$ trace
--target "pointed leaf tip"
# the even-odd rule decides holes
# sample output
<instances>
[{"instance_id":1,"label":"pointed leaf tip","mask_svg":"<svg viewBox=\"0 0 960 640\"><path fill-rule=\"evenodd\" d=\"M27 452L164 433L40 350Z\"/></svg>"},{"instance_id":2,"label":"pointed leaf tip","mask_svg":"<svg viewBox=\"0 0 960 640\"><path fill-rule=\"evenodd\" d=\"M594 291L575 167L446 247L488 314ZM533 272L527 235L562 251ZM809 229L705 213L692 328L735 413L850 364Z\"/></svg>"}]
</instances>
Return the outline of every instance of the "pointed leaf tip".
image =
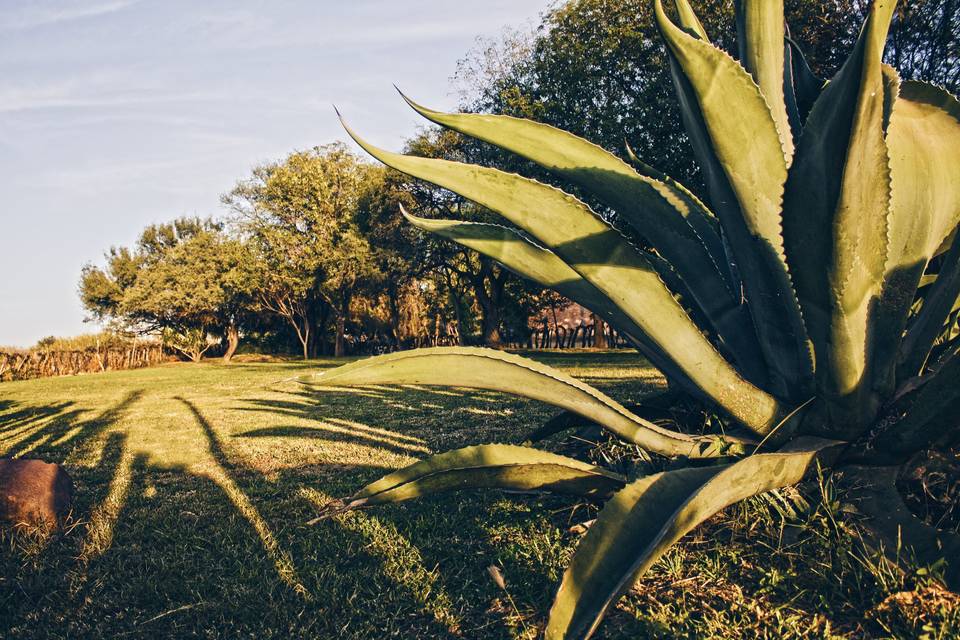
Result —
<instances>
[{"instance_id":1,"label":"pointed leaf tip","mask_svg":"<svg viewBox=\"0 0 960 640\"><path fill-rule=\"evenodd\" d=\"M687 0L675 0L675 4L682 27L693 35L709 43L709 39L703 26L692 7Z\"/></svg>"},{"instance_id":2,"label":"pointed leaf tip","mask_svg":"<svg viewBox=\"0 0 960 640\"><path fill-rule=\"evenodd\" d=\"M412 100L409 96L402 91L397 84L393 84L394 88L400 96L408 105L417 110L418 106L416 102Z\"/></svg>"},{"instance_id":3,"label":"pointed leaf tip","mask_svg":"<svg viewBox=\"0 0 960 640\"><path fill-rule=\"evenodd\" d=\"M405 102L415 111L422 116L433 121L435 120L430 116L446 115L450 115L440 111L426 107L418 103L398 89L396 89Z\"/></svg>"}]
</instances>

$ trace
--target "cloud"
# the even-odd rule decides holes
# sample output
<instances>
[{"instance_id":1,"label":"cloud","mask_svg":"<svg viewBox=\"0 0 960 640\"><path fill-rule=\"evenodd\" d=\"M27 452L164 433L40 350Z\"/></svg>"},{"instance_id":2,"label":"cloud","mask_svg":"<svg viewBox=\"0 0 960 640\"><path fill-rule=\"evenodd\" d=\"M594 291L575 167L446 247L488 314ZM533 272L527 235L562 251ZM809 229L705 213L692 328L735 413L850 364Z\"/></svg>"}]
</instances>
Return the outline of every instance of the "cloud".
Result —
<instances>
[{"instance_id":1,"label":"cloud","mask_svg":"<svg viewBox=\"0 0 960 640\"><path fill-rule=\"evenodd\" d=\"M312 49L324 51L368 51L453 41L470 43L479 34L496 33L515 18L516 8L507 3L500 6L496 3L486 11L467 20L459 12L448 9L431 11L429 7L408 6L394 1L365 0L354 6L314 14L299 7L291 13L284 13L283 9L266 13L245 7L190 12L180 28L209 49L253 51L273 49L288 51ZM527 0L531 6L540 6L538 0Z\"/></svg>"},{"instance_id":2,"label":"cloud","mask_svg":"<svg viewBox=\"0 0 960 640\"><path fill-rule=\"evenodd\" d=\"M219 96L209 91L179 91L173 88L138 84L136 74L101 71L67 79L20 85L10 85L0 88L0 113L13 113L47 109L82 108L104 108L194 102L216 100Z\"/></svg>"},{"instance_id":3,"label":"cloud","mask_svg":"<svg viewBox=\"0 0 960 640\"><path fill-rule=\"evenodd\" d=\"M0 17L0 31L6 31L25 30L69 21L106 15L120 11L140 2L142 0L114 0L107 2L93 3L78 1L68 2L54 2L45 6L40 3L30 3L12 11L7 12L5 16Z\"/></svg>"}]
</instances>

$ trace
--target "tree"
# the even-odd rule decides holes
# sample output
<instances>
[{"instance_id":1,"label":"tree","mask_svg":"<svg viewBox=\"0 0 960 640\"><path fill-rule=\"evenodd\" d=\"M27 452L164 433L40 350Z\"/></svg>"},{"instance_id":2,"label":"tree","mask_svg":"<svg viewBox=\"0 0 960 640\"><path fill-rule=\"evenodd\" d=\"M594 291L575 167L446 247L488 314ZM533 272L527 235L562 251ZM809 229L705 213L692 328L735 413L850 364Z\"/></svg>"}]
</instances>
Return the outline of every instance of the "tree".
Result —
<instances>
[{"instance_id":1,"label":"tree","mask_svg":"<svg viewBox=\"0 0 960 640\"><path fill-rule=\"evenodd\" d=\"M415 274L434 274L439 291L445 291L449 297L449 306L455 315L461 342L468 334L469 319L465 316L469 308L475 307L478 319L481 343L490 346L500 346L503 340L504 308L517 306L526 292L518 278L491 259L443 240L411 230L399 213L399 204L403 203L418 215L430 217L452 217L487 222L495 219L489 211L463 198L425 182L409 179L393 172L403 198L396 198L389 208L382 208L377 220L390 220L388 229L394 230L394 244L410 242L409 262ZM496 157L490 149L452 132L428 129L406 142L406 153L422 157L462 161L495 162ZM412 235L414 239L411 243L407 238Z\"/></svg>"},{"instance_id":2,"label":"tree","mask_svg":"<svg viewBox=\"0 0 960 640\"><path fill-rule=\"evenodd\" d=\"M507 31L499 40L484 40L459 64L456 78L461 89L461 107L466 111L500 113L546 122L586 138L623 157L627 141L647 163L702 193L702 180L679 116L679 107L674 93L668 58L660 43L653 17L653 3L648 0L570 0L548 12L535 32ZM956 94L960 86L960 5L957 0L916 0L901 4L891 28L885 60L899 70L903 78L935 83ZM785 15L793 37L802 44L811 67L821 77L831 77L848 54L858 34L857 25L865 17L870 3L866 0L834 0L828 1L786 0ZM732 0L703 0L696 3L698 15L713 43L737 57Z\"/></svg>"},{"instance_id":3,"label":"tree","mask_svg":"<svg viewBox=\"0 0 960 640\"><path fill-rule=\"evenodd\" d=\"M355 219L359 230L374 249L374 257L379 271L387 276L382 279L383 291L386 301L391 339L395 345L401 344L402 305L404 299L416 281L430 275L428 264L424 259L428 240L424 235L411 228L400 214L401 205L412 209L416 203L411 192L411 180L402 174L380 167L372 167L369 171L358 201L358 211Z\"/></svg>"},{"instance_id":4,"label":"tree","mask_svg":"<svg viewBox=\"0 0 960 640\"><path fill-rule=\"evenodd\" d=\"M318 285L318 293L333 312L335 326L334 333L334 356L339 357L346 354L345 337L346 326L350 320L351 304L358 294L371 292L382 279L373 251L368 242L359 232L353 223L338 225L332 230L328 250L323 253L320 268L323 276Z\"/></svg>"},{"instance_id":5,"label":"tree","mask_svg":"<svg viewBox=\"0 0 960 640\"><path fill-rule=\"evenodd\" d=\"M208 338L211 333L220 333L227 343L224 359L228 362L238 346L240 327L249 307L250 259L242 243L224 236L221 225L193 218L183 218L170 223L146 227L135 249L113 248L108 252L106 268L85 265L81 278L80 291L83 304L98 319L114 319L141 333L160 333L168 345L197 362L214 344Z\"/></svg>"},{"instance_id":6,"label":"tree","mask_svg":"<svg viewBox=\"0 0 960 640\"><path fill-rule=\"evenodd\" d=\"M886 61L899 71L904 78L923 81L941 86L955 95L960 91L960 0L915 0L902 4L898 9L897 15L891 26ZM866 3L860 0L861 14L865 15L867 10Z\"/></svg>"},{"instance_id":7,"label":"tree","mask_svg":"<svg viewBox=\"0 0 960 640\"><path fill-rule=\"evenodd\" d=\"M334 354L340 357L345 351L344 334L350 319L350 302L365 287L373 287L380 276L369 242L359 233L355 220L361 190L371 171L370 165L362 162L343 145L336 143L290 154L285 160L256 167L251 177L240 183L221 199L236 215L236 223L243 237L252 243L257 258L256 295L261 307L284 318L296 332L305 359L321 351L320 334L331 318L335 325Z\"/></svg>"}]
</instances>

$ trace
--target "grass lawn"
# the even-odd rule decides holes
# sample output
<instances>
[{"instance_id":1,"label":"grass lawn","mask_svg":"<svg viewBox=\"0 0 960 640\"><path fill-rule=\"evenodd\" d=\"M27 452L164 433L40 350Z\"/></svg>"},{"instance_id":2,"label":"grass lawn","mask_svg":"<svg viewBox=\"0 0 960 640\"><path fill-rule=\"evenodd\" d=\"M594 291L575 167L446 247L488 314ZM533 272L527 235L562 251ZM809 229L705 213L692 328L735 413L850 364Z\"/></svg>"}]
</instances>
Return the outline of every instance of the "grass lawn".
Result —
<instances>
[{"instance_id":1,"label":"grass lawn","mask_svg":"<svg viewBox=\"0 0 960 640\"><path fill-rule=\"evenodd\" d=\"M484 442L514 442L556 413L550 407L493 393L454 389L400 388L308 392L291 377L334 360L299 363L178 364L143 370L0 384L0 454L64 462L78 489L73 525L48 539L31 532L0 534L0 637L495 638L537 637L578 534L570 528L594 517L593 507L564 498L490 492L453 494L338 516L311 526L307 524L327 500L346 496L373 479L434 452ZM597 638L684 637L959 637L958 599L928 578L889 571L862 549L844 502L828 479L810 481L801 491L812 507L792 518L772 500L756 498L719 515L666 555L602 625ZM663 380L631 352L532 355L597 385L623 402L634 402L664 386ZM501 566L511 599L492 582L485 568ZM544 446L567 452L577 441L554 438ZM609 445L603 455L618 455Z\"/></svg>"}]
</instances>

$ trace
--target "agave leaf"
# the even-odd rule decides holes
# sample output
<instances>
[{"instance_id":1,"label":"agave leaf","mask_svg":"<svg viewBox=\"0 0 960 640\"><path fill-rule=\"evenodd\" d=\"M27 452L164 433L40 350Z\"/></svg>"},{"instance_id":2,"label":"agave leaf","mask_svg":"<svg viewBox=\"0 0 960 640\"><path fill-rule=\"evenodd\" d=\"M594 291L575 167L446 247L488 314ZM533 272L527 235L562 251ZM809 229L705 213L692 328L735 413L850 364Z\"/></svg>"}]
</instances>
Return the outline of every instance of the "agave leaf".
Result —
<instances>
[{"instance_id":1,"label":"agave leaf","mask_svg":"<svg viewBox=\"0 0 960 640\"><path fill-rule=\"evenodd\" d=\"M912 401L903 419L889 428L875 439L875 447L905 459L911 454L930 446L960 426L960 356L953 354L922 387Z\"/></svg>"},{"instance_id":2,"label":"agave leaf","mask_svg":"<svg viewBox=\"0 0 960 640\"><path fill-rule=\"evenodd\" d=\"M960 352L960 299L955 304L954 310L948 319L931 355L933 362L928 365L930 372L934 374L938 373L951 358ZM957 432L957 439L960 440L960 432Z\"/></svg>"},{"instance_id":3,"label":"agave leaf","mask_svg":"<svg viewBox=\"0 0 960 640\"><path fill-rule=\"evenodd\" d=\"M521 442L532 443L541 441L551 436L567 430L584 428L595 424L579 415L568 411L562 411L520 439ZM664 419L671 419L675 414L671 409L675 395L668 389L640 403L630 403L623 405L633 413L645 419L652 421Z\"/></svg>"},{"instance_id":4,"label":"agave leaf","mask_svg":"<svg viewBox=\"0 0 960 640\"><path fill-rule=\"evenodd\" d=\"M668 45L672 73L686 128L707 183L713 207L721 223L735 263L743 280L747 300L770 374L770 388L776 396L798 399L809 395L813 363L799 310L786 265L781 234L781 201L787 173L787 161L780 133L765 99L749 74L727 54L677 28L664 13L661 0L655 4L658 27Z\"/></svg>"},{"instance_id":5,"label":"agave leaf","mask_svg":"<svg viewBox=\"0 0 960 640\"><path fill-rule=\"evenodd\" d=\"M722 261L724 257L719 242L720 231L713 214L687 189L665 174L639 161L628 144L627 151L638 167L634 168L596 144L550 125L529 120L494 114L445 113L423 107L401 93L405 101L423 117L442 126L495 145L528 159L555 174L575 183L594 194L628 221L673 263L674 253L683 265L689 262L673 245L678 242L685 243L688 250L707 251L711 261Z\"/></svg>"},{"instance_id":6,"label":"agave leaf","mask_svg":"<svg viewBox=\"0 0 960 640\"><path fill-rule=\"evenodd\" d=\"M948 331L952 327L954 332L939 343L952 342L957 337L958 321L960 321L960 295L958 295L953 304L951 311L944 324L944 331Z\"/></svg>"},{"instance_id":7,"label":"agave leaf","mask_svg":"<svg viewBox=\"0 0 960 640\"><path fill-rule=\"evenodd\" d=\"M347 509L369 505L399 502L445 491L482 488L494 488L523 491L544 491L588 497L605 496L618 490L626 484L625 478L608 470L567 457L527 447L502 444L491 444L464 448L436 455L390 474L368 485L347 500Z\"/></svg>"},{"instance_id":8,"label":"agave leaf","mask_svg":"<svg viewBox=\"0 0 960 640\"><path fill-rule=\"evenodd\" d=\"M675 0L679 20L682 27L692 34L695 35L706 42L710 41L704 28L698 17L687 0Z\"/></svg>"},{"instance_id":9,"label":"agave leaf","mask_svg":"<svg viewBox=\"0 0 960 640\"><path fill-rule=\"evenodd\" d=\"M622 439L664 456L715 457L725 453L733 441L714 436L691 436L664 429L633 414L616 401L590 386L538 362L494 349L462 347L439 347L399 352L365 359L304 378L304 382L325 386L351 386L381 384L413 384L455 386L498 391L537 400L575 412L599 424ZM734 451L742 451L742 446L734 445Z\"/></svg>"},{"instance_id":10,"label":"agave leaf","mask_svg":"<svg viewBox=\"0 0 960 640\"><path fill-rule=\"evenodd\" d=\"M905 81L901 88L900 98L904 105L897 104L900 128L890 133L891 161L895 170L906 163L909 154L917 155L916 161L923 163L927 170L917 178L922 187L911 182L909 186L916 190L928 187L937 191L928 195L924 204L931 209L930 244L928 253L935 255L946 250L949 235L955 234L960 218L960 188L956 179L956 168L960 161L960 149L956 148L960 140L960 100L945 90L925 82Z\"/></svg>"},{"instance_id":11,"label":"agave leaf","mask_svg":"<svg viewBox=\"0 0 960 640\"><path fill-rule=\"evenodd\" d=\"M500 225L452 220L423 218L412 215L401 204L401 212L408 221L419 229L444 237L493 259L515 273L552 289L594 311L609 309L618 312L615 306L607 298L552 252L535 244L513 229Z\"/></svg>"},{"instance_id":12,"label":"agave leaf","mask_svg":"<svg viewBox=\"0 0 960 640\"><path fill-rule=\"evenodd\" d=\"M613 325L630 334L641 333L640 328L600 291L548 249L539 246L515 230L501 225L454 220L421 218L410 214L401 204L401 212L408 221L419 229L444 237L493 259L521 277L527 278L555 291L591 310L612 319ZM640 252L655 269L671 290L684 297L686 291L671 269L669 263L654 254Z\"/></svg>"},{"instance_id":13,"label":"agave leaf","mask_svg":"<svg viewBox=\"0 0 960 640\"><path fill-rule=\"evenodd\" d=\"M617 157L598 146L572 134L548 125L508 116L483 114L449 114L428 109L403 96L408 104L421 115L434 123L513 152L578 185L595 195L634 227L676 271L716 331L752 381L763 384L765 369L746 306L739 303L739 291L732 288L723 265L722 244L716 230L706 217L704 210L664 181L641 174Z\"/></svg>"},{"instance_id":14,"label":"agave leaf","mask_svg":"<svg viewBox=\"0 0 960 640\"><path fill-rule=\"evenodd\" d=\"M844 468L844 485L859 511L867 516L866 526L871 533L870 542L875 549L884 553L895 565L907 557L927 566L943 561L947 562L944 574L947 586L955 590L960 588L960 536L928 526L910 512L896 488L896 481L900 471L900 466L875 467L849 466Z\"/></svg>"},{"instance_id":15,"label":"agave leaf","mask_svg":"<svg viewBox=\"0 0 960 640\"><path fill-rule=\"evenodd\" d=\"M932 285L927 289L920 311L911 323L901 345L896 375L898 382L920 374L937 339L949 318L957 309L957 303L960 296L960 239L960 234L954 240L952 247L942 259L941 268Z\"/></svg>"},{"instance_id":16,"label":"agave leaf","mask_svg":"<svg viewBox=\"0 0 960 640\"><path fill-rule=\"evenodd\" d=\"M820 94L826 81L816 76L810 68L800 47L788 35L784 53L785 57L784 69L785 77L785 95L791 127L795 140L801 135L803 125L813 105Z\"/></svg>"},{"instance_id":17,"label":"agave leaf","mask_svg":"<svg viewBox=\"0 0 960 640\"><path fill-rule=\"evenodd\" d=\"M874 334L872 340L873 348L871 368L872 388L881 397L888 397L895 388L895 364L904 330L917 301L917 291L928 260L926 250L930 218L925 211L912 209L916 199L916 175L909 166L905 171L897 166L892 148L897 138L902 136L900 130L907 101L899 98L901 82L897 71L884 63L882 70L884 77L884 127L887 131L887 145L890 162L890 198L887 235L887 251L884 279L869 322Z\"/></svg>"},{"instance_id":18,"label":"agave leaf","mask_svg":"<svg viewBox=\"0 0 960 640\"><path fill-rule=\"evenodd\" d=\"M566 572L549 617L545 637L551 640L585 639L593 633L607 609L640 578L663 553L686 533L722 509L748 497L799 482L819 457L827 457L842 445L834 441L805 437L797 440L777 452L750 456L734 464L670 471L642 478L628 485L609 500L579 545Z\"/></svg>"},{"instance_id":19,"label":"agave leaf","mask_svg":"<svg viewBox=\"0 0 960 640\"><path fill-rule=\"evenodd\" d=\"M786 105L784 86L785 55L784 51L785 33L783 0L735 0L735 6L740 62L753 78L765 98L783 140L784 152L788 157L792 157L794 148L793 138Z\"/></svg>"},{"instance_id":20,"label":"agave leaf","mask_svg":"<svg viewBox=\"0 0 960 640\"><path fill-rule=\"evenodd\" d=\"M682 372L662 350L657 350L651 342L642 339L644 332L605 295L549 250L541 247L516 230L501 225L442 219L428 219L411 215L401 204L401 212L410 223L422 230L442 236L491 258L518 275L555 290L571 300L602 316L605 320L635 341L639 335L645 349L653 349L659 354L654 362L666 375L679 379L686 379ZM676 274L669 262L655 254L637 249L640 254L648 261L671 291L687 301L691 300L691 295L685 284ZM696 306L691 308L694 321L698 327L711 326ZM697 394L701 392L693 385L690 392Z\"/></svg>"},{"instance_id":21,"label":"agave leaf","mask_svg":"<svg viewBox=\"0 0 960 640\"><path fill-rule=\"evenodd\" d=\"M960 105L956 98L939 88L916 82L906 82L903 87L903 96L899 102L890 134L891 160L894 177L894 203L898 203L901 216L908 220L919 216L911 215L911 208L924 213L928 243L924 248L922 236L913 242L920 247L914 253L924 252L927 257L938 256L953 249L943 260L935 285L924 292L922 305L901 346L897 377L903 379L918 374L946 317L950 314L960 286L956 250L956 226L960 218L960 188L955 181L952 168L960 164ZM908 176L910 181L896 179L901 175Z\"/></svg>"},{"instance_id":22,"label":"agave leaf","mask_svg":"<svg viewBox=\"0 0 960 640\"><path fill-rule=\"evenodd\" d=\"M884 138L885 96L881 56L895 1L879 0L872 5L870 16L852 53L838 75L824 89L807 119L787 185L784 209L784 235L793 276L808 331L816 350L818 393L828 401L834 424L849 424L845 437L862 430L875 414L878 404L870 395L867 356L871 307L880 295L887 252L888 213L890 204L888 152Z\"/></svg>"},{"instance_id":23,"label":"agave leaf","mask_svg":"<svg viewBox=\"0 0 960 640\"><path fill-rule=\"evenodd\" d=\"M637 325L657 348L670 355L687 377L731 415L753 431L763 433L776 425L781 410L777 400L747 381L722 357L674 298L650 263L619 233L577 199L553 187L495 169L443 160L404 156L373 147L347 128L354 140L375 158L395 169L451 190L502 215L552 251L611 300Z\"/></svg>"},{"instance_id":24,"label":"agave leaf","mask_svg":"<svg viewBox=\"0 0 960 640\"><path fill-rule=\"evenodd\" d=\"M941 255L945 253L949 250L958 234L958 228L954 228L954 229L941 244L937 249L934 254L935 257Z\"/></svg>"},{"instance_id":25,"label":"agave leaf","mask_svg":"<svg viewBox=\"0 0 960 640\"><path fill-rule=\"evenodd\" d=\"M960 103L943 90L919 82L905 82L894 107L887 136L890 159L891 186L890 239L884 287L876 333L875 380L882 394L886 395L895 385L894 367L901 340L923 271L945 238L960 221L960 185L955 176L960 163ZM924 301L930 327L942 325L952 306L940 295ZM922 363L933 341L931 330L923 343L912 343L919 351L910 357L908 367ZM955 299L954 287L946 286L940 291ZM908 374L919 373L919 367Z\"/></svg>"},{"instance_id":26,"label":"agave leaf","mask_svg":"<svg viewBox=\"0 0 960 640\"><path fill-rule=\"evenodd\" d=\"M719 245L710 247L711 254L723 257L717 262L723 262L726 278L738 289L742 290L742 281L738 273L736 266L730 259L731 252L728 244L722 235L718 221L715 215L696 195L683 185L646 164L636 155L628 143L626 149L629 159L641 174L660 180L673 189L678 197L687 201L689 206L703 211L704 215L699 218L691 217L687 220L693 224L695 220L702 220L716 229ZM740 305L746 304L741 295ZM709 235L700 234L705 238Z\"/></svg>"},{"instance_id":27,"label":"agave leaf","mask_svg":"<svg viewBox=\"0 0 960 640\"><path fill-rule=\"evenodd\" d=\"M407 220L420 229L445 237L495 260L521 277L527 278L556 291L567 298L600 315L604 320L624 333L649 361L669 378L694 395L704 397L703 393L661 349L645 338L643 331L606 296L550 251L533 243L514 229L492 224L420 218L409 213L401 206L401 211ZM672 288L678 284L669 282L669 265L656 256L644 254Z\"/></svg>"},{"instance_id":28,"label":"agave leaf","mask_svg":"<svg viewBox=\"0 0 960 640\"><path fill-rule=\"evenodd\" d=\"M641 175L663 183L672 194L671 203L678 199L682 203L677 209L683 211L699 212L699 215L687 215L686 219L703 241L714 260L719 264L727 262L726 252L721 236L721 229L714 213L689 189L671 177L648 165L639 158L628 143L625 147L629 161ZM740 289L740 280L731 278L728 271L724 270L724 274L733 289Z\"/></svg>"},{"instance_id":29,"label":"agave leaf","mask_svg":"<svg viewBox=\"0 0 960 640\"><path fill-rule=\"evenodd\" d=\"M930 210L930 232L928 254L938 255L948 249L960 221L960 187L956 183L956 167L960 161L960 150L956 147L960 139L960 100L943 89L923 82L906 81L901 88L901 104L897 105L898 127L890 135L892 169L908 172L907 159L913 153L915 161L923 164L926 170L922 172L915 170L911 175L916 179L895 188L921 191L926 188L933 189L933 193L926 194L922 204ZM923 198L915 194L911 190L910 197Z\"/></svg>"}]
</instances>

